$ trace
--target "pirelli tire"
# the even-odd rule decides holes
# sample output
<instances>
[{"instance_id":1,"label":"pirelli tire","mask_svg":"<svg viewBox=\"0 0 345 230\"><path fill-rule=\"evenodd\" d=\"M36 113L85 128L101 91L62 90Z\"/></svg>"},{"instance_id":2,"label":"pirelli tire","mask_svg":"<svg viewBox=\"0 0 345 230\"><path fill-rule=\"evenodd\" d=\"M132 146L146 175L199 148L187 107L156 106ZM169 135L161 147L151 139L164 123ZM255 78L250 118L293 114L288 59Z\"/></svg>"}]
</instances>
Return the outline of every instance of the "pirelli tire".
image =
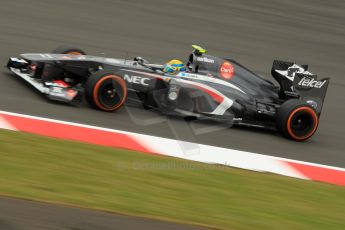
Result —
<instances>
[{"instance_id":1,"label":"pirelli tire","mask_svg":"<svg viewBox=\"0 0 345 230\"><path fill-rule=\"evenodd\" d=\"M60 68L56 66L53 64L45 64L42 71L43 72L45 73L44 76L41 76L43 81L51 81L55 80L60 77L63 73L64 71ZM72 46L68 46L64 45L65 46L60 46L53 50L52 53L55 54L61 54L80 55L86 55L86 52L76 47Z\"/></svg>"},{"instance_id":2,"label":"pirelli tire","mask_svg":"<svg viewBox=\"0 0 345 230\"><path fill-rule=\"evenodd\" d=\"M52 53L57 54L64 54L81 55L86 55L86 52L85 52L79 48L78 47L70 46L62 45L64 46L60 46L53 50Z\"/></svg>"},{"instance_id":3,"label":"pirelli tire","mask_svg":"<svg viewBox=\"0 0 345 230\"><path fill-rule=\"evenodd\" d=\"M97 109L109 112L115 111L122 107L127 97L127 89L125 81L119 76L118 76L112 72L101 70L91 74L87 81L85 85L85 95L86 99L91 106Z\"/></svg>"},{"instance_id":4,"label":"pirelli tire","mask_svg":"<svg viewBox=\"0 0 345 230\"><path fill-rule=\"evenodd\" d=\"M308 139L313 136L316 131L318 126L319 120L318 114L316 112L311 106L306 103L296 99L292 99L283 103L278 110L276 115L276 119L277 127L282 133L286 137L296 141L304 141Z\"/></svg>"}]
</instances>

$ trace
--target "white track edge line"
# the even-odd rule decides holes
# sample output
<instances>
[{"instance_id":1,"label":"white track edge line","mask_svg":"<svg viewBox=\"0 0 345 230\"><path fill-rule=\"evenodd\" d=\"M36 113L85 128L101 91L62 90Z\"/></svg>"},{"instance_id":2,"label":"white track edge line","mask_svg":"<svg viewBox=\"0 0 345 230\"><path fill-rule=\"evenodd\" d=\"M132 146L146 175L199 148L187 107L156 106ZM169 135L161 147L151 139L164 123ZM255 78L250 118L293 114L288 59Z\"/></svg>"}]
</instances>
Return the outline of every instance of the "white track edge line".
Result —
<instances>
[{"instance_id":1,"label":"white track edge line","mask_svg":"<svg viewBox=\"0 0 345 230\"><path fill-rule=\"evenodd\" d=\"M0 115L2 114L15 116L39 120L63 124L80 127L87 128L104 131L115 133L128 134L128 135L141 136L160 138L168 140L187 143L207 146L219 148L230 150L230 149L226 148L222 147L207 145L202 144L176 140L174 139L167 138L156 136L131 132L126 131L107 128L97 126L89 125L78 123L65 121L54 119L35 116L5 111L0 111ZM258 155L258 156L263 157L269 158L274 160L278 160L288 162L295 163L324 168L340 171L344 171L345 173L345 168L341 168L339 167L326 165L291 159L272 156L263 154L245 151L239 150L231 149L240 153L246 153Z\"/></svg>"}]
</instances>

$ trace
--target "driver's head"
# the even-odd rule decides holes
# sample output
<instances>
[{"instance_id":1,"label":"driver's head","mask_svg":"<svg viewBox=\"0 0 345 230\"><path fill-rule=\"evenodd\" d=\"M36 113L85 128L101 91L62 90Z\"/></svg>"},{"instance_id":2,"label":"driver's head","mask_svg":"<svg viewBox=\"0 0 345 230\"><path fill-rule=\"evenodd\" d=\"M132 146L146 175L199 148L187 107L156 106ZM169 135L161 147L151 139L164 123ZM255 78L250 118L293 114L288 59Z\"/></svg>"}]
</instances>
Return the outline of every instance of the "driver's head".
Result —
<instances>
[{"instance_id":1,"label":"driver's head","mask_svg":"<svg viewBox=\"0 0 345 230\"><path fill-rule=\"evenodd\" d=\"M183 62L179 60L173 59L165 64L164 67L163 71L166 73L171 74L178 74L180 72L185 72L186 70L186 68Z\"/></svg>"}]
</instances>

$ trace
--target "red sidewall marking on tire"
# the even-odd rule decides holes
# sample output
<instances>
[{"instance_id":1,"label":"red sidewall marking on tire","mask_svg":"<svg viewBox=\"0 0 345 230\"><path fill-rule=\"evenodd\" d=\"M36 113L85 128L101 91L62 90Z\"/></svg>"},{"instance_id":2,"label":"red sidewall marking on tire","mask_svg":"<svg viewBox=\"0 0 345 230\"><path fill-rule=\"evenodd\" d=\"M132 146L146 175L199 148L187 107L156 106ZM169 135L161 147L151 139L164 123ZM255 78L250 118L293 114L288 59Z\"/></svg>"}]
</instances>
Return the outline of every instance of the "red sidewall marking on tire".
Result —
<instances>
[{"instance_id":1,"label":"red sidewall marking on tire","mask_svg":"<svg viewBox=\"0 0 345 230\"><path fill-rule=\"evenodd\" d=\"M287 123L287 129L290 136L296 140L303 140L307 139L312 136L315 132L318 126L318 119L317 115L314 110L309 107L305 106L303 107L301 107L294 110L292 112L289 116ZM303 111L303 110L308 111L306 112L313 116L314 125L315 123L314 127L310 133L304 136L300 137L296 136L291 129L291 121L293 116L298 112Z\"/></svg>"},{"instance_id":2,"label":"red sidewall marking on tire","mask_svg":"<svg viewBox=\"0 0 345 230\"><path fill-rule=\"evenodd\" d=\"M121 107L124 103L126 99L127 94L127 90L125 82L119 77L115 75L106 75L97 82L93 90L93 100L98 108L99 108L105 111L114 111ZM105 107L99 102L98 97L98 92L99 88L103 82L111 78L116 79L116 83L117 81L121 86L123 89L123 97L117 106L116 106L112 108L107 108Z\"/></svg>"},{"instance_id":3,"label":"red sidewall marking on tire","mask_svg":"<svg viewBox=\"0 0 345 230\"><path fill-rule=\"evenodd\" d=\"M68 52L65 54L76 55L84 55L82 53L75 51L71 51L73 52Z\"/></svg>"}]
</instances>

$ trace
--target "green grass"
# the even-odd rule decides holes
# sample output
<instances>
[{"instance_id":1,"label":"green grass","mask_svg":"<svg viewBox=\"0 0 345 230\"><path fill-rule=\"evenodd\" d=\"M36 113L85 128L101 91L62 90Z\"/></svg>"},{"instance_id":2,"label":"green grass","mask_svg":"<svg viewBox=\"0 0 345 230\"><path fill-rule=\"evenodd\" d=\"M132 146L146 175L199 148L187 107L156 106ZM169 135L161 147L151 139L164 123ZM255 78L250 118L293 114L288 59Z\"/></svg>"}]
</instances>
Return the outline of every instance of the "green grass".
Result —
<instances>
[{"instance_id":1,"label":"green grass","mask_svg":"<svg viewBox=\"0 0 345 230\"><path fill-rule=\"evenodd\" d=\"M251 229L256 230L287 229L316 230L345 229L345 188L327 184L307 181L269 174L259 173L243 170L190 162L172 158L141 154L135 152L47 138L29 134L0 130L0 194L50 202L69 204L89 208L105 210L120 213L157 218L234 230Z\"/></svg>"}]
</instances>

